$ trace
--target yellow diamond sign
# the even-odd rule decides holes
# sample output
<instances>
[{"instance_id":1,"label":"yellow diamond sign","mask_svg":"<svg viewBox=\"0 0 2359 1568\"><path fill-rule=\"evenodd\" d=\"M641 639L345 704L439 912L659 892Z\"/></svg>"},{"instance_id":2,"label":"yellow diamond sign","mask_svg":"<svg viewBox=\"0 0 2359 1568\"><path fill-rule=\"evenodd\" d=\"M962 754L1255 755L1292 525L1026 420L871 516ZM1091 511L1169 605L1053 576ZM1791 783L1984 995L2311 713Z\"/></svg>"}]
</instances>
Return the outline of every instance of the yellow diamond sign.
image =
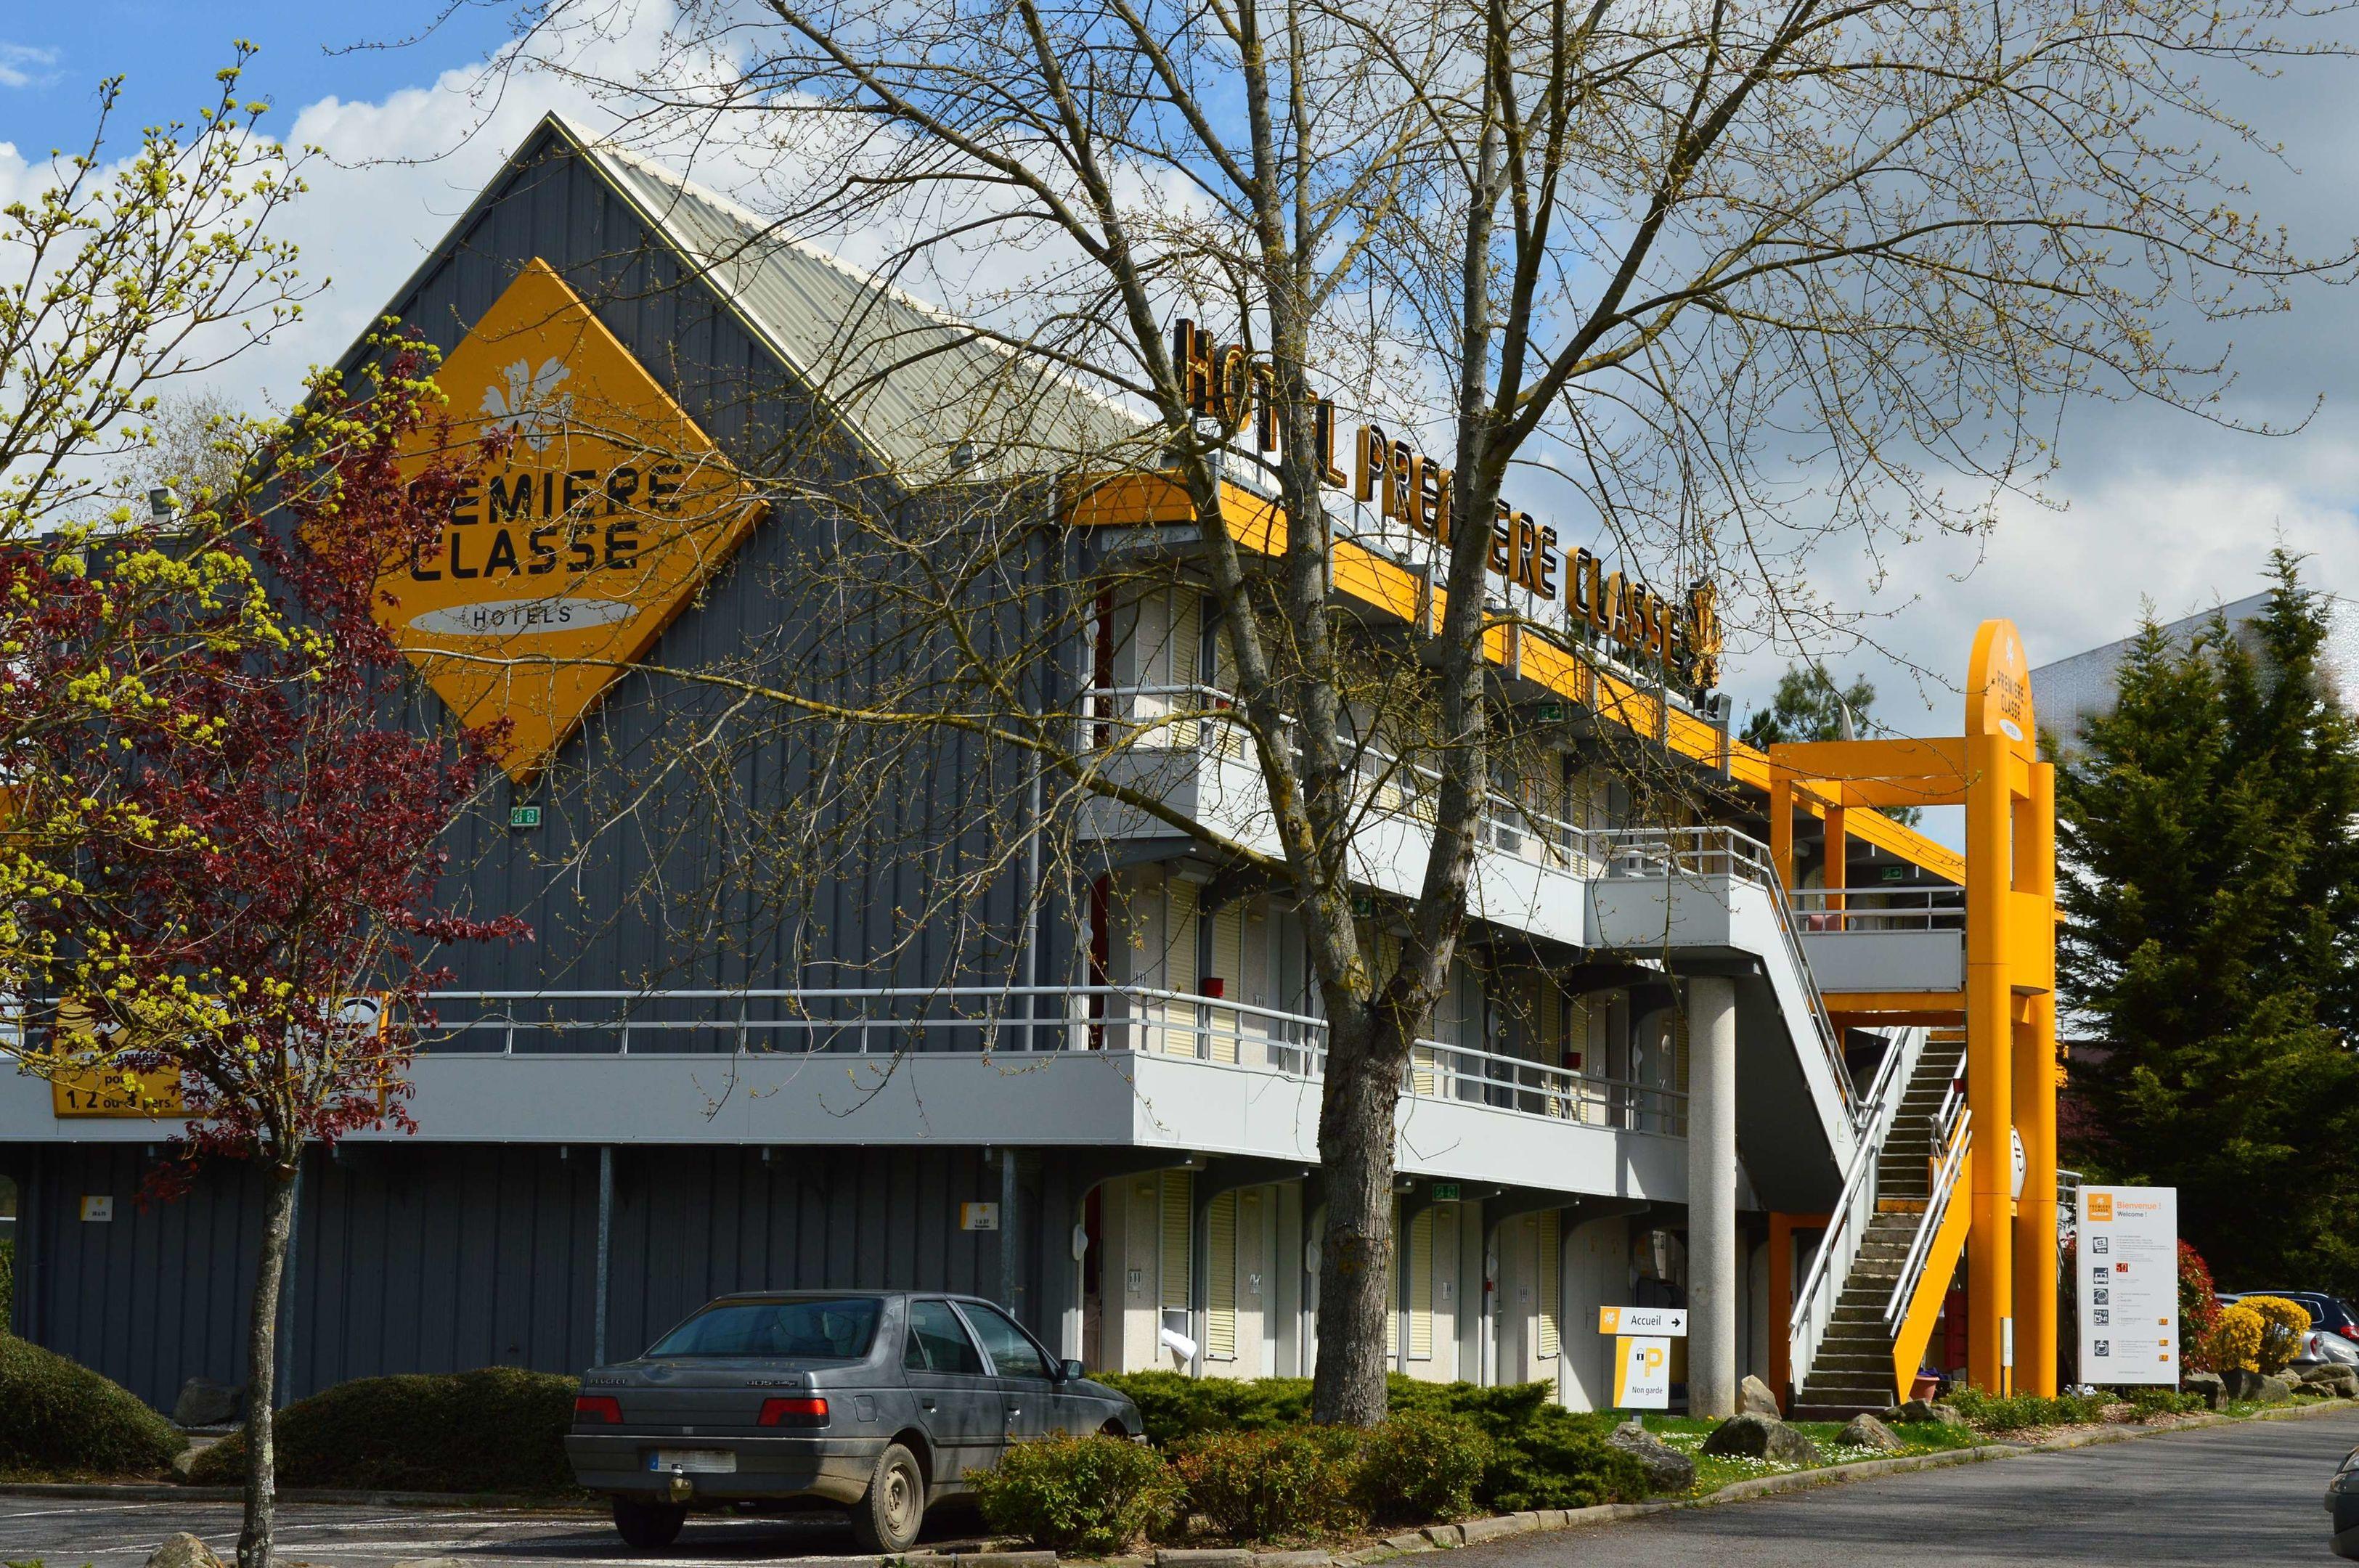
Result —
<instances>
[{"instance_id":1,"label":"yellow diamond sign","mask_svg":"<svg viewBox=\"0 0 2359 1568\"><path fill-rule=\"evenodd\" d=\"M449 449L435 431L420 431L404 458L412 472L502 435L505 450L486 462L454 504L438 551L426 549L381 578L379 616L440 697L471 728L506 718L511 726L501 765L519 783L536 774L609 685L646 653L690 594L732 552L761 510L754 492L708 437L546 263L534 258L444 362L435 379L450 403Z\"/></svg>"}]
</instances>

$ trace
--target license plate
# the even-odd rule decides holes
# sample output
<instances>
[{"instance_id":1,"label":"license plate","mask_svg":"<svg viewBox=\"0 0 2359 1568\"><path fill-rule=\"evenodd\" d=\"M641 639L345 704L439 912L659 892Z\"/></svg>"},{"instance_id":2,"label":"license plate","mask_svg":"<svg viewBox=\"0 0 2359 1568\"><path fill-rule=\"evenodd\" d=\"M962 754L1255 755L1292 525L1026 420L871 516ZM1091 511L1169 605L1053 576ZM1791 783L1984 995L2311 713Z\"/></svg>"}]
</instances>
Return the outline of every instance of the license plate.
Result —
<instances>
[{"instance_id":1,"label":"license plate","mask_svg":"<svg viewBox=\"0 0 2359 1568\"><path fill-rule=\"evenodd\" d=\"M664 1449L651 1452L648 1463L650 1471L668 1473L676 1470L684 1473L734 1473L737 1468L737 1458L734 1452L723 1450L698 1449Z\"/></svg>"}]
</instances>

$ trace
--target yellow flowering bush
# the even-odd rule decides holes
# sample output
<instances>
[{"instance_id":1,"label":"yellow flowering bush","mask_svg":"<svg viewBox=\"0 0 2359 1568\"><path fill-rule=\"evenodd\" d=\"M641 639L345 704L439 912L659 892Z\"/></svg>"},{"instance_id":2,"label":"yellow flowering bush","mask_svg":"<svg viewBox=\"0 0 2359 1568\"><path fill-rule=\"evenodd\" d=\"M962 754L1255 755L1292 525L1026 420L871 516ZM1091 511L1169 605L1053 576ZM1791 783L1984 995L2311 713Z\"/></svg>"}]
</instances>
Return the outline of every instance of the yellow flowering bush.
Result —
<instances>
[{"instance_id":1,"label":"yellow flowering bush","mask_svg":"<svg viewBox=\"0 0 2359 1568\"><path fill-rule=\"evenodd\" d=\"M2254 1313L2262 1321L2262 1334L2256 1356L2258 1370L2267 1375L2281 1371L2298 1355L2305 1335L2312 1325L2310 1314L2300 1303L2285 1298L2256 1295L2244 1297L2236 1304Z\"/></svg>"},{"instance_id":2,"label":"yellow flowering bush","mask_svg":"<svg viewBox=\"0 0 2359 1568\"><path fill-rule=\"evenodd\" d=\"M2223 1372L2234 1370L2259 1371L2259 1355L2265 1340L2266 1324L2260 1314L2240 1302L2224 1307L2218 1315L2212 1337L2212 1357L2215 1367Z\"/></svg>"}]
</instances>

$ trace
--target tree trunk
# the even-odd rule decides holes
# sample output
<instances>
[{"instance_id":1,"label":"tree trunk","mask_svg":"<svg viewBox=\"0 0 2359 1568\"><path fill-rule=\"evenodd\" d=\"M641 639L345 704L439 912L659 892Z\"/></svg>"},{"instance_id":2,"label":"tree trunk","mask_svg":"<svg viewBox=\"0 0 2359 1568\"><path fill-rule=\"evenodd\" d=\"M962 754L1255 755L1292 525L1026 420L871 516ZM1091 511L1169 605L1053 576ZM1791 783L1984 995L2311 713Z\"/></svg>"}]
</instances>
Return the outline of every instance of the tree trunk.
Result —
<instances>
[{"instance_id":1,"label":"tree trunk","mask_svg":"<svg viewBox=\"0 0 2359 1568\"><path fill-rule=\"evenodd\" d=\"M1354 1041L1340 1031L1331 1041L1320 1124L1321 1168L1325 1188L1326 1217L1321 1243L1318 1350L1313 1390L1313 1419L1330 1424L1372 1426L1386 1415L1386 1319L1393 1309L1392 1224L1396 1112L1404 1048L1380 1013L1364 1016Z\"/></svg>"},{"instance_id":2,"label":"tree trunk","mask_svg":"<svg viewBox=\"0 0 2359 1568\"><path fill-rule=\"evenodd\" d=\"M249 1326L247 1412L245 1432L248 1459L244 1522L237 1547L237 1568L270 1568L273 1556L275 1476L274 1441L277 1326L294 1212L299 1165L272 1162L266 1169L266 1214Z\"/></svg>"}]
</instances>

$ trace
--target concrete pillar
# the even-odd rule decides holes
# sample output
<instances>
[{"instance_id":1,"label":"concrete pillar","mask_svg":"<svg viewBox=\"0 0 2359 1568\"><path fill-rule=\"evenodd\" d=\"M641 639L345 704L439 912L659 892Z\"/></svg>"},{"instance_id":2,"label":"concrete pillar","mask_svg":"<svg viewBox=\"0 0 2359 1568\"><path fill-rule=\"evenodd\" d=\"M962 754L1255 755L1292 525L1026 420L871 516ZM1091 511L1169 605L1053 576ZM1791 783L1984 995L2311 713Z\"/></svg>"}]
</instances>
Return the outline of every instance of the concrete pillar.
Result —
<instances>
[{"instance_id":1,"label":"concrete pillar","mask_svg":"<svg viewBox=\"0 0 2359 1568\"><path fill-rule=\"evenodd\" d=\"M1737 1279L1735 1086L1736 1022L1734 981L1720 977L1697 977L1688 981L1690 1057L1688 1092L1689 1213L1689 1396L1691 1414L1713 1417L1734 1414L1738 1379L1739 1306Z\"/></svg>"}]
</instances>

